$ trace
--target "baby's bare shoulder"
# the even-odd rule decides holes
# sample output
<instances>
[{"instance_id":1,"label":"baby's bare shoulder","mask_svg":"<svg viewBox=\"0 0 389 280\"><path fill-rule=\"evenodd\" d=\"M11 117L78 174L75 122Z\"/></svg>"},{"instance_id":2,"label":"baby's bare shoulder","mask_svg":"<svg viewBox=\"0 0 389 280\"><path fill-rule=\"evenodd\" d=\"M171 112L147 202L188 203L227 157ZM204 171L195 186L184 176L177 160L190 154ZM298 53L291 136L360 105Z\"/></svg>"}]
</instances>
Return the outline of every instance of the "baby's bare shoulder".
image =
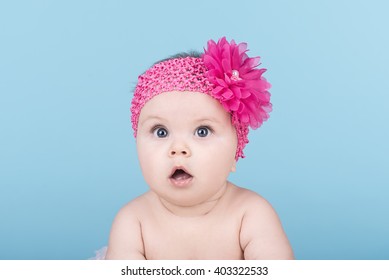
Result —
<instances>
[{"instance_id":1,"label":"baby's bare shoulder","mask_svg":"<svg viewBox=\"0 0 389 280\"><path fill-rule=\"evenodd\" d=\"M272 206L270 204L267 200L257 193L248 189L240 187L233 185L230 197L231 201L231 204L236 206L242 209L245 213L248 212L258 211L260 212L267 210L267 211L272 210Z\"/></svg>"},{"instance_id":2,"label":"baby's bare shoulder","mask_svg":"<svg viewBox=\"0 0 389 280\"><path fill-rule=\"evenodd\" d=\"M129 202L120 209L115 218L112 225L107 255L106 256L107 259L144 259L144 249L141 230L141 223L143 210L147 208L147 195L145 194Z\"/></svg>"},{"instance_id":3,"label":"baby's bare shoulder","mask_svg":"<svg viewBox=\"0 0 389 280\"><path fill-rule=\"evenodd\" d=\"M147 193L144 194L128 202L119 210L118 215L122 215L126 216L131 215L136 215L142 213L142 210L146 209L148 204Z\"/></svg>"},{"instance_id":4,"label":"baby's bare shoulder","mask_svg":"<svg viewBox=\"0 0 389 280\"><path fill-rule=\"evenodd\" d=\"M288 259L293 258L293 253L281 224L279 217L269 202L265 198L254 192L244 188L236 187L234 190L235 194L233 195L236 205L240 205L243 214L242 219L240 240L241 246L244 250L245 259Z\"/></svg>"}]
</instances>

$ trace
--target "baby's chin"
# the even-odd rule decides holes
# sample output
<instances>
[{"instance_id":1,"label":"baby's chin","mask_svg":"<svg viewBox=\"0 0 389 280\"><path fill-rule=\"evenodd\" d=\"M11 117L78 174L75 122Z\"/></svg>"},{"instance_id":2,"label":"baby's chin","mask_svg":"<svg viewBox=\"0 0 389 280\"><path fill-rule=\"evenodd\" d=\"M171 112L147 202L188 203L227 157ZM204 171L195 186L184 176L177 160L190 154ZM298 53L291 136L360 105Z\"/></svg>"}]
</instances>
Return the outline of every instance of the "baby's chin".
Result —
<instances>
[{"instance_id":1,"label":"baby's chin","mask_svg":"<svg viewBox=\"0 0 389 280\"><path fill-rule=\"evenodd\" d=\"M194 207L207 201L207 199L205 198L200 198L196 195L180 194L172 196L163 195L159 195L157 192L157 194L163 201L168 203L173 206L180 207L185 207L189 208L190 207Z\"/></svg>"},{"instance_id":2,"label":"baby's chin","mask_svg":"<svg viewBox=\"0 0 389 280\"><path fill-rule=\"evenodd\" d=\"M168 195L160 193L153 191L157 196L162 204L162 206L168 210L177 214L181 213L185 216L194 216L208 213L213 207L215 203L215 200L212 195L208 195L200 196L197 194L189 194L191 193L182 194Z\"/></svg>"}]
</instances>

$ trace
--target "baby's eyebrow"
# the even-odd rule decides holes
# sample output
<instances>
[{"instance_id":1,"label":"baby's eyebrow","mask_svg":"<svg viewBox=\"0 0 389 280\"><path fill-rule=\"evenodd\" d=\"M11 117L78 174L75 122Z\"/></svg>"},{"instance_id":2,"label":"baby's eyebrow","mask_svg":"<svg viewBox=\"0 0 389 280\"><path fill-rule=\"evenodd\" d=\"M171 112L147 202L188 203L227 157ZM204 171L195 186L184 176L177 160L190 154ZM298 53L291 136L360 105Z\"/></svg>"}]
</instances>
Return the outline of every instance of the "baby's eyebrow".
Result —
<instances>
[{"instance_id":1,"label":"baby's eyebrow","mask_svg":"<svg viewBox=\"0 0 389 280\"><path fill-rule=\"evenodd\" d=\"M159 121L163 122L161 121L166 121L165 119L159 116L151 115L152 116L148 116L144 119L142 121L140 124L144 124L145 122L155 120Z\"/></svg>"},{"instance_id":2,"label":"baby's eyebrow","mask_svg":"<svg viewBox=\"0 0 389 280\"><path fill-rule=\"evenodd\" d=\"M205 122L209 122L220 123L220 120L216 119L218 118L209 117L206 117L202 118L196 119L196 122L200 122L198 123Z\"/></svg>"},{"instance_id":3,"label":"baby's eyebrow","mask_svg":"<svg viewBox=\"0 0 389 280\"><path fill-rule=\"evenodd\" d=\"M218 119L213 117L203 117L199 118L195 118L193 119L193 123L200 123L200 124L205 122L216 123L220 123L222 122ZM156 115L149 115L138 124L142 125L147 122L151 121L166 122L168 121L164 118Z\"/></svg>"}]
</instances>

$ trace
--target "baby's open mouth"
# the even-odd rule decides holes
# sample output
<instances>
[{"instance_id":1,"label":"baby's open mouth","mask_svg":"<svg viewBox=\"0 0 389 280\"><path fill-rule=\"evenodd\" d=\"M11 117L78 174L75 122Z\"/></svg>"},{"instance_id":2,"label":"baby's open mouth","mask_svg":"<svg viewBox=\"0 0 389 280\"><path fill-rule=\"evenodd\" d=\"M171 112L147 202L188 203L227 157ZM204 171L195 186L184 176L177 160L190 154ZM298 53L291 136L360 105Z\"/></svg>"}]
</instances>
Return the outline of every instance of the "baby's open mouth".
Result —
<instances>
[{"instance_id":1,"label":"baby's open mouth","mask_svg":"<svg viewBox=\"0 0 389 280\"><path fill-rule=\"evenodd\" d=\"M188 185L192 180L193 176L184 169L179 167L172 172L172 173L170 177L170 180L172 184L178 187L183 187Z\"/></svg>"},{"instance_id":2,"label":"baby's open mouth","mask_svg":"<svg viewBox=\"0 0 389 280\"><path fill-rule=\"evenodd\" d=\"M171 178L178 181L185 180L193 177L192 175L188 173L184 170L179 168L180 169L176 169L173 173L170 178Z\"/></svg>"}]
</instances>

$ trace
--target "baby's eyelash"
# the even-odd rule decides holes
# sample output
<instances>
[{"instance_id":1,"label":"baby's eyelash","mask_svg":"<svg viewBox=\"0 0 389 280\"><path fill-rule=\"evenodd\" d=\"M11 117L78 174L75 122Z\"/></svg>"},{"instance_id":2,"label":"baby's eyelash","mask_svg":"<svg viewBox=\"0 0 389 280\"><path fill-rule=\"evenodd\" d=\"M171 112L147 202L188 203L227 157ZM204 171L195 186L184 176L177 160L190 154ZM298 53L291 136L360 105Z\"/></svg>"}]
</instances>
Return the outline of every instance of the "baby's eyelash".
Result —
<instances>
[{"instance_id":1,"label":"baby's eyelash","mask_svg":"<svg viewBox=\"0 0 389 280\"><path fill-rule=\"evenodd\" d=\"M160 124L155 124L157 125L153 125L150 130L151 133L153 133L156 129L161 128L166 128L164 126Z\"/></svg>"},{"instance_id":2,"label":"baby's eyelash","mask_svg":"<svg viewBox=\"0 0 389 280\"><path fill-rule=\"evenodd\" d=\"M155 137L160 138L166 138L169 134L168 130L162 125L158 124L152 127L150 133L154 135Z\"/></svg>"},{"instance_id":3,"label":"baby's eyelash","mask_svg":"<svg viewBox=\"0 0 389 280\"><path fill-rule=\"evenodd\" d=\"M208 137L213 134L213 130L210 126L206 125L200 125L202 126L198 126L195 131L194 134L199 137L204 138ZM200 132L201 130L201 134Z\"/></svg>"},{"instance_id":4,"label":"baby's eyelash","mask_svg":"<svg viewBox=\"0 0 389 280\"><path fill-rule=\"evenodd\" d=\"M208 125L201 125L197 127L196 130L200 128L204 128L208 129L212 134L214 131L212 127Z\"/></svg>"},{"instance_id":5,"label":"baby's eyelash","mask_svg":"<svg viewBox=\"0 0 389 280\"><path fill-rule=\"evenodd\" d=\"M158 137L159 138L164 138L168 136L169 132L165 126L160 124L156 124L152 126L150 130L150 133ZM208 136L208 133L212 134L214 133L214 129L211 126L207 125L201 125L197 126L194 132L196 135L199 130L200 129L204 129L208 132L207 133L204 137Z\"/></svg>"}]
</instances>

